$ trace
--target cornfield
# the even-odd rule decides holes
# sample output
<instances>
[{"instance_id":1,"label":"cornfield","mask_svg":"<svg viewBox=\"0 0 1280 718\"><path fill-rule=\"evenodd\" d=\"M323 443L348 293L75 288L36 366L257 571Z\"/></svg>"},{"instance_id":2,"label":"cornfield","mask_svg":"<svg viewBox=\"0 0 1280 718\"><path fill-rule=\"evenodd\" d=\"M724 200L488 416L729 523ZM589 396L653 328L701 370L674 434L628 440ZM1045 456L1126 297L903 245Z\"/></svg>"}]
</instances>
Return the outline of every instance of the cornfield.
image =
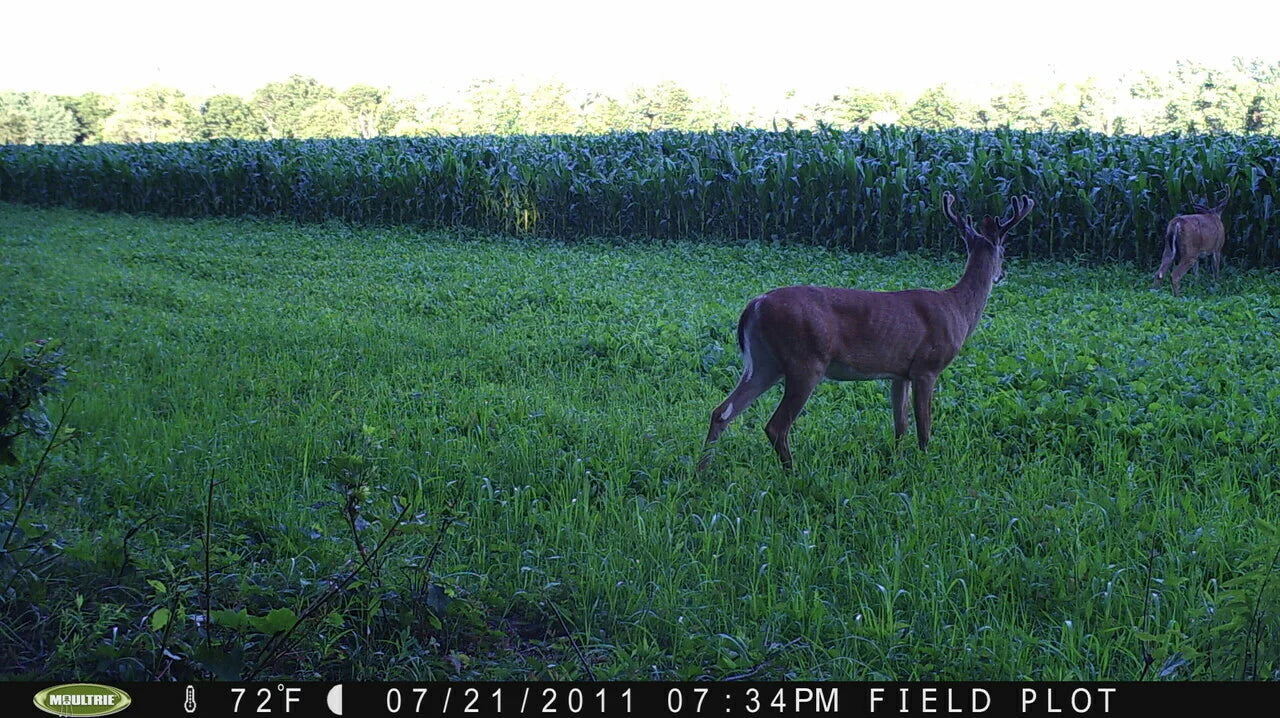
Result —
<instances>
[{"instance_id":1,"label":"cornfield","mask_svg":"<svg viewBox=\"0 0 1280 718\"><path fill-rule=\"evenodd\" d=\"M569 238L585 236L754 239L807 242L867 251L952 250L958 243L940 210L942 191L954 190L970 214L1001 213L1010 194L1030 193L1038 204L1013 252L1024 256L1155 260L1166 221L1190 208L1191 201L1231 191L1225 216L1230 260L1249 265L1280 265L1280 218L1275 204L1280 172L1280 138L1269 136L1109 136L1086 133L923 131L890 127L866 131L738 129L711 133L654 132L580 136L448 137L78 146L0 146L0 201L194 217L243 215L380 225L399 224Z\"/></svg>"}]
</instances>

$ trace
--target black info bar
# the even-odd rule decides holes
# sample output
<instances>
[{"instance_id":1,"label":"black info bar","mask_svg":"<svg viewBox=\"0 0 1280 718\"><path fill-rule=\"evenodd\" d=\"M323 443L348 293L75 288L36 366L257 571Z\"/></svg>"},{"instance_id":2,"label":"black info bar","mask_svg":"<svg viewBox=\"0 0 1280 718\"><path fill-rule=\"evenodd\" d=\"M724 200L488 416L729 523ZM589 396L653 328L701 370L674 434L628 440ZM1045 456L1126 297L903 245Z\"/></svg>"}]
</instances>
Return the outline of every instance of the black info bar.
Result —
<instances>
[{"instance_id":1,"label":"black info bar","mask_svg":"<svg viewBox=\"0 0 1280 718\"><path fill-rule=\"evenodd\" d=\"M989 682L943 683L841 682L351 682L287 682L101 683L89 682L0 682L0 696L8 716L31 715L94 716L139 714L181 716L511 716L880 716L1133 716L1169 712L1202 714L1231 705L1275 705L1280 702L1280 683L1167 682L1151 683Z\"/></svg>"}]
</instances>

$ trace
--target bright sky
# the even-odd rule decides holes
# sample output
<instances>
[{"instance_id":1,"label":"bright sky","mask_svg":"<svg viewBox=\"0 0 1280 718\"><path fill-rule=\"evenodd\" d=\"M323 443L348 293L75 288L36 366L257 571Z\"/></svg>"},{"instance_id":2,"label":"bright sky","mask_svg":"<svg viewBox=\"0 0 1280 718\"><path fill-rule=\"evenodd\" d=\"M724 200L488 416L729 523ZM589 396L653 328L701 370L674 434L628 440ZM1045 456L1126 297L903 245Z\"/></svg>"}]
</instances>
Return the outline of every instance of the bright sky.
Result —
<instances>
[{"instance_id":1,"label":"bright sky","mask_svg":"<svg viewBox=\"0 0 1280 718\"><path fill-rule=\"evenodd\" d=\"M711 99L726 91L734 106L776 106L789 89L800 99L823 99L848 86L915 91L944 81L957 91L985 95L984 87L1020 81L1035 86L1096 76L1105 80L1136 70L1164 71L1183 58L1227 68L1233 55L1280 61L1280 3L1226 0L1195 6L1167 2L958 0L947 2L896 0L775 0L768 4L739 0L458 0L307 2L267 0L65 0L11 3L3 13L4 42L0 44L0 89L75 94L91 90L115 94L153 84L172 85L198 97L228 91L246 96L258 87L299 72L341 89L357 82L389 87L399 95L432 94L484 77L530 81L560 79L573 88L616 92L669 79Z\"/></svg>"}]
</instances>

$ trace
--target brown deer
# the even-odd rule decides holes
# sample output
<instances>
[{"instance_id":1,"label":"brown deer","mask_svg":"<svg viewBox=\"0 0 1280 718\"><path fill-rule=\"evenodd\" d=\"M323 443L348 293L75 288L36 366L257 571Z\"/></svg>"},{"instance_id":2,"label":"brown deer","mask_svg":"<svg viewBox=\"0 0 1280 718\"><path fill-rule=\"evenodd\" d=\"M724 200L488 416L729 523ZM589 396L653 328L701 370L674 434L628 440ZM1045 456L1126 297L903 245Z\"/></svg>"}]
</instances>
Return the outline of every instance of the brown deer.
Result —
<instances>
[{"instance_id":1,"label":"brown deer","mask_svg":"<svg viewBox=\"0 0 1280 718\"><path fill-rule=\"evenodd\" d=\"M806 285L778 288L750 300L741 314L736 333L745 368L737 386L713 412L698 470L703 470L711 457L711 447L729 423L778 380L785 380L783 398L764 429L784 468L793 466L787 435L811 394L824 378L839 380L889 379L895 436L900 439L907 429L908 387L912 392L919 448L926 448L931 428L931 400L938 375L955 358L968 337L975 331L994 283L1003 279L1004 238L1009 230L1031 212L1035 202L1027 196L1013 198L1007 220L986 216L976 229L970 217L960 218L954 210L954 196L948 191L943 196L943 213L961 232L969 254L962 278L949 290L913 289L887 292Z\"/></svg>"},{"instance_id":2,"label":"brown deer","mask_svg":"<svg viewBox=\"0 0 1280 718\"><path fill-rule=\"evenodd\" d=\"M1180 296L1180 280L1190 268L1195 267L1198 275L1198 260L1203 253L1211 254L1213 262L1213 274L1215 283L1218 279L1222 258L1222 249L1226 238L1221 216L1229 197L1229 189L1227 195L1217 206L1211 207L1193 202L1192 207L1196 213L1177 216L1168 223L1165 238L1165 246L1161 262L1153 282L1153 288L1157 288L1165 274L1169 272L1174 296Z\"/></svg>"}]
</instances>

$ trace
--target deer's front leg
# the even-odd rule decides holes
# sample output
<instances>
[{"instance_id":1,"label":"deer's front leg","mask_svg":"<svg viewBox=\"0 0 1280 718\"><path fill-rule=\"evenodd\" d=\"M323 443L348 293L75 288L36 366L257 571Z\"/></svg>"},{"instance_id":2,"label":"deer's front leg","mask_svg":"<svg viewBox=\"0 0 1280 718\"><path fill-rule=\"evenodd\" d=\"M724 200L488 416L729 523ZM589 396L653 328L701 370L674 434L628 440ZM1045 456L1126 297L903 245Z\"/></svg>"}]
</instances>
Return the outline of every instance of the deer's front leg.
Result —
<instances>
[{"instance_id":1,"label":"deer's front leg","mask_svg":"<svg viewBox=\"0 0 1280 718\"><path fill-rule=\"evenodd\" d=\"M913 379L911 387L913 395L917 434L921 451L925 449L930 438L931 422L931 400L937 375L927 375Z\"/></svg>"}]
</instances>

